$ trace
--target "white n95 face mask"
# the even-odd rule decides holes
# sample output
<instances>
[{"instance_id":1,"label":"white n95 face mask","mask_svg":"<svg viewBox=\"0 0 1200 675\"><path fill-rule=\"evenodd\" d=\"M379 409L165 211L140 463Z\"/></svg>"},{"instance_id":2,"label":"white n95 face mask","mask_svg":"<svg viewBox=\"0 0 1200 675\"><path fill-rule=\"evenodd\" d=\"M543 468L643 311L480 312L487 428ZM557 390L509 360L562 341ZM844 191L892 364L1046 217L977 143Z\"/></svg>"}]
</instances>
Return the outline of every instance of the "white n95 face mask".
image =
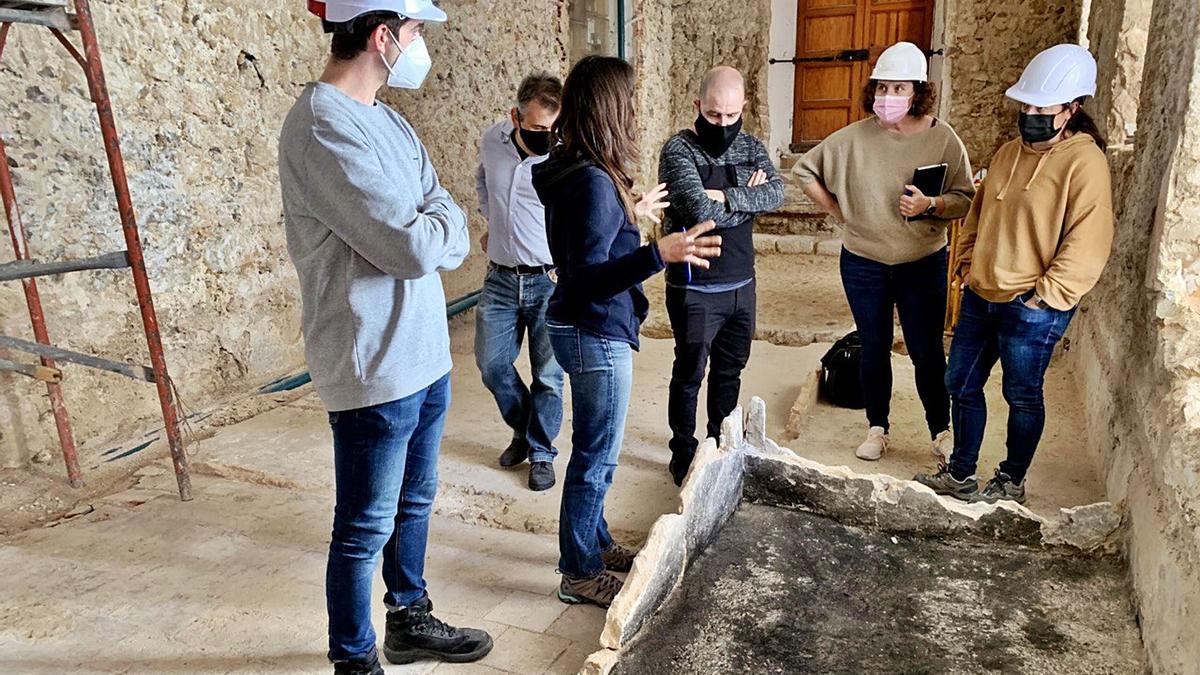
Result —
<instances>
[{"instance_id":1,"label":"white n95 face mask","mask_svg":"<svg viewBox=\"0 0 1200 675\"><path fill-rule=\"evenodd\" d=\"M432 61L423 38L419 36L412 41L407 50L401 47L394 34L391 38L401 53L394 63L388 64L385 53L380 55L389 71L388 85L393 88L418 89L431 69Z\"/></svg>"}]
</instances>

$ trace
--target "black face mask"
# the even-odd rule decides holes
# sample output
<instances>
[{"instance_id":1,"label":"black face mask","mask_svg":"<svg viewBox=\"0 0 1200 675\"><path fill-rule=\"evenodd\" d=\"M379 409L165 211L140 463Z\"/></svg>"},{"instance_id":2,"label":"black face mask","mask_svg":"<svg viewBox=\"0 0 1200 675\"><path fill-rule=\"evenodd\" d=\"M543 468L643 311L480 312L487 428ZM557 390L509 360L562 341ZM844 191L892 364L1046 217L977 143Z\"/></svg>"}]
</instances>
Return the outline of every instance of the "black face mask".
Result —
<instances>
[{"instance_id":1,"label":"black face mask","mask_svg":"<svg viewBox=\"0 0 1200 675\"><path fill-rule=\"evenodd\" d=\"M1048 141L1058 135L1062 128L1054 128L1054 119L1058 114L1028 114L1022 111L1019 115L1018 126L1023 140L1030 144Z\"/></svg>"},{"instance_id":2,"label":"black face mask","mask_svg":"<svg viewBox=\"0 0 1200 675\"><path fill-rule=\"evenodd\" d=\"M550 151L551 135L551 131L532 131L521 128L520 131L522 141L531 153L535 156L540 156L545 155Z\"/></svg>"},{"instance_id":3,"label":"black face mask","mask_svg":"<svg viewBox=\"0 0 1200 675\"><path fill-rule=\"evenodd\" d=\"M734 124L722 127L709 122L701 113L695 122L695 128L701 147L711 156L715 158L723 155L730 147L742 128L742 119L740 118Z\"/></svg>"}]
</instances>

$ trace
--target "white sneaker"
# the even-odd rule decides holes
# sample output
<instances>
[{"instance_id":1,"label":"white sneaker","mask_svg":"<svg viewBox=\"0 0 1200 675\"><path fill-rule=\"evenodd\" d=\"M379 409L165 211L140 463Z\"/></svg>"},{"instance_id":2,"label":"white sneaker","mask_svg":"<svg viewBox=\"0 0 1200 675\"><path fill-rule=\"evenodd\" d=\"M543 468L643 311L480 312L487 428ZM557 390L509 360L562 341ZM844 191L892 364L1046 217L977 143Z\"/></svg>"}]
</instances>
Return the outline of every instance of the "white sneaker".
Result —
<instances>
[{"instance_id":1,"label":"white sneaker","mask_svg":"<svg viewBox=\"0 0 1200 675\"><path fill-rule=\"evenodd\" d=\"M940 463L948 464L954 448L954 438L951 430L945 430L937 435L933 441L931 447L931 453L936 457Z\"/></svg>"},{"instance_id":2,"label":"white sneaker","mask_svg":"<svg viewBox=\"0 0 1200 675\"><path fill-rule=\"evenodd\" d=\"M880 459L884 453L888 449L889 437L884 428L874 426L869 428L867 438L858 448L855 453L857 457L864 460L873 461Z\"/></svg>"}]
</instances>

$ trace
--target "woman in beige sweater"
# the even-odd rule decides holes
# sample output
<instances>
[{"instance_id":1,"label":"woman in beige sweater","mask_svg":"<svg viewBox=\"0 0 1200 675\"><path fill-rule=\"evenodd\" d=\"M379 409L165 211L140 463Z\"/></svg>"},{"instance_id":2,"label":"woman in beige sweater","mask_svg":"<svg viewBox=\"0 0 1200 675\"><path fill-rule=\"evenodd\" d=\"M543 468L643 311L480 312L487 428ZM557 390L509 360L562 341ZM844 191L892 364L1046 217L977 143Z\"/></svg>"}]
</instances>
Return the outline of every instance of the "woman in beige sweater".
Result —
<instances>
[{"instance_id":1,"label":"woman in beige sweater","mask_svg":"<svg viewBox=\"0 0 1200 675\"><path fill-rule=\"evenodd\" d=\"M874 115L837 131L807 153L794 170L808 197L844 223L841 277L861 342L861 378L869 430L855 454L863 460L878 460L888 446L894 313L898 313L936 455L948 456L953 443L950 427L950 404L944 381L946 364L942 333L946 301L946 222L965 215L974 192L970 164L963 144L950 126L931 115L935 99L934 86L927 81L926 55L912 43L898 43L882 53L863 93L863 108ZM916 168L944 163L948 165L945 186L941 195L925 195L910 183Z\"/></svg>"},{"instance_id":2,"label":"woman in beige sweater","mask_svg":"<svg viewBox=\"0 0 1200 675\"><path fill-rule=\"evenodd\" d=\"M1052 354L1068 325L1082 296L1093 288L1108 259L1113 235L1110 177L1103 138L1081 104L1095 93L1096 64L1090 53L1078 45L1063 44L1042 52L1027 66L1019 82L1006 93L1022 105L1018 121L1021 137L1003 145L994 157L987 176L975 198L959 240L957 258L967 285L951 351L946 383L952 397L955 440L952 458L936 474L917 476L917 480L941 493L972 501L1025 500L1025 478L1045 425L1043 381ZM1009 406L1007 456L982 492L974 475L987 416L983 388L996 361L1002 364L1004 397Z\"/></svg>"}]
</instances>

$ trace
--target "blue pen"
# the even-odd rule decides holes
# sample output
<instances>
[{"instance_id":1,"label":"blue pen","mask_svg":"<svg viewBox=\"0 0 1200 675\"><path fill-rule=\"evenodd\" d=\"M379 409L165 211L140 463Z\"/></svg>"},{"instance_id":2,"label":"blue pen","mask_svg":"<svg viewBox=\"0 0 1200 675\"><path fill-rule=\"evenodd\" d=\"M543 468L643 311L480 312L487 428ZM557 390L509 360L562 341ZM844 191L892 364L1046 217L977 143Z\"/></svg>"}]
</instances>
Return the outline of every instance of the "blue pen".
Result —
<instances>
[{"instance_id":1,"label":"blue pen","mask_svg":"<svg viewBox=\"0 0 1200 675\"><path fill-rule=\"evenodd\" d=\"M693 279L692 272L692 267L689 261L688 263L685 263L686 267L687 275L687 283L690 285ZM686 233L688 228L682 226L680 231Z\"/></svg>"}]
</instances>

